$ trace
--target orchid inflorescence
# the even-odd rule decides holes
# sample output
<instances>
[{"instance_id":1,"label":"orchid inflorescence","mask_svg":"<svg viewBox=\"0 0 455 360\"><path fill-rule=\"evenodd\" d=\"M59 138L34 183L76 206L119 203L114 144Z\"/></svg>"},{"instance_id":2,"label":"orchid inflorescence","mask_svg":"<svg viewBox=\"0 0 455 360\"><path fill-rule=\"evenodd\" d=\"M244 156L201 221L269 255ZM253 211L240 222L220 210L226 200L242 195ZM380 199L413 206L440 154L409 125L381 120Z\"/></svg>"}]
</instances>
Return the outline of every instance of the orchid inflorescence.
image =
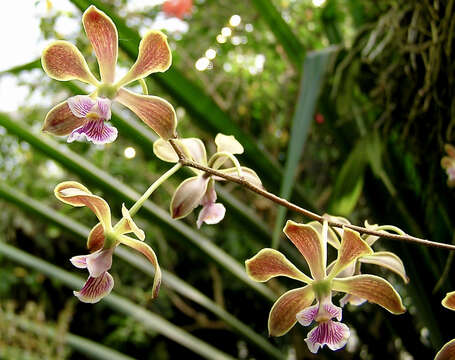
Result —
<instances>
[{"instance_id":1,"label":"orchid inflorescence","mask_svg":"<svg viewBox=\"0 0 455 360\"><path fill-rule=\"evenodd\" d=\"M123 205L121 219L113 226L109 206L105 200L93 194L83 185L73 181L60 182L55 188L55 196L64 203L77 207L88 206L100 221L92 229L87 240L88 255L73 256L70 260L74 266L88 270L89 276L81 290L73 293L83 302L96 303L111 292L115 281L109 273L115 248L122 243L143 253L156 269L151 297L157 298L161 282L161 273L157 258L151 247L144 242L145 234L135 223L132 218L151 194L183 165L189 166L195 175L183 181L174 192L170 204L170 216L175 219L186 218L198 205L202 206L196 222L198 229L203 224L217 224L225 217L226 208L217 201L215 183L229 180L240 183L283 206L291 203L263 190L260 178L252 169L240 165L236 156L244 152L243 146L232 136L220 134L215 137L216 152L208 159L204 143L198 138L179 138L176 131L177 121L173 106L165 100L148 94L143 79L153 73L166 71L171 65L172 55L165 35L159 31L148 31L140 42L138 58L126 75L115 82L115 70L118 52L118 34L114 23L107 15L92 5L82 15L82 23L98 60L101 82L92 74L83 56L75 46L65 41L54 41L42 53L42 66L50 77L60 81L79 80L96 87L90 94L73 96L51 109L45 118L43 131L60 136L68 135L67 142L85 139L95 144L112 143L118 136L117 129L109 124L112 102L116 100L131 110L161 137L153 145L154 154L163 161L176 164L153 184L129 210ZM333 351L344 347L350 335L349 327L342 322L342 308L345 304L360 305L366 301L378 304L395 315L405 312L400 296L389 282L378 276L361 273L361 263L377 264L396 273L407 284L408 280L402 260L392 252L372 250L372 245L382 236L407 236L400 229L389 225L382 226L366 223L362 234L351 229L352 225L346 218L325 215L312 217L317 220L304 225L289 220L282 231L297 248L308 264L310 275L303 273L280 252L270 248L263 249L245 263L247 273L254 281L263 282L278 276L284 276L304 283L304 286L286 292L277 299L269 314L268 325L270 336L283 336L298 322L304 326L316 324L309 332L305 340L310 351L315 353L325 345ZM440 162L447 172L449 186L455 185L455 148L446 144L447 156ZM455 353L455 339L438 352L437 360L453 359L450 354ZM135 81L141 81L145 95L136 94L124 87ZM455 310L455 291L442 300L444 306ZM333 262L327 263L327 243L335 249L337 256ZM333 297L338 293L345 293L339 307L333 304ZM126 235L133 233L137 239Z\"/></svg>"}]
</instances>

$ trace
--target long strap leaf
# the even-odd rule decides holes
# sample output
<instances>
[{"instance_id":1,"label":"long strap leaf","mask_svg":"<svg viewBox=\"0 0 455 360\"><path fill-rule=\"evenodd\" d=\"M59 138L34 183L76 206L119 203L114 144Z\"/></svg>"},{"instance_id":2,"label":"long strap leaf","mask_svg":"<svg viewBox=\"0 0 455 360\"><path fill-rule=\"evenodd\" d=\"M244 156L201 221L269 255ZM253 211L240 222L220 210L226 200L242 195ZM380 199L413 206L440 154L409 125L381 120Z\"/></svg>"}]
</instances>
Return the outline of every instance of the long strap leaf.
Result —
<instances>
[{"instance_id":1,"label":"long strap leaf","mask_svg":"<svg viewBox=\"0 0 455 360\"><path fill-rule=\"evenodd\" d=\"M145 309L118 295L112 293L103 299L103 303L143 324L148 329L154 331L184 346L205 358L213 360L230 360L235 359L230 356L197 338L161 317ZM0 253L5 255L10 259L20 263L25 266L32 268L52 278L60 281L65 285L71 288L81 288L85 280L60 268L1 241L0 242Z\"/></svg>"},{"instance_id":2,"label":"long strap leaf","mask_svg":"<svg viewBox=\"0 0 455 360\"><path fill-rule=\"evenodd\" d=\"M68 169L76 173L87 181L98 185L111 196L117 196L125 200L125 203L130 205L139 198L139 194L129 187L116 179L106 172L101 170L82 157L72 152L65 146L60 145L55 142L41 135L35 135L23 124L18 121L13 121L10 117L5 114L0 114L0 125L4 126L10 133L14 134L34 147L55 160ZM275 295L271 290L262 284L254 282L247 276L243 266L208 239L204 237L180 221L176 221L171 218L168 213L149 200L145 202L141 212L148 215L157 221L161 226L179 239L184 239L189 241L196 246L203 252L250 287L269 300L275 300Z\"/></svg>"},{"instance_id":3,"label":"long strap leaf","mask_svg":"<svg viewBox=\"0 0 455 360\"><path fill-rule=\"evenodd\" d=\"M195 302L213 313L223 320L236 331L260 349L274 358L279 359L283 358L282 352L273 346L265 339L252 330L251 328L233 316L195 288L166 270L162 269L163 281L163 285L169 287L181 295ZM0 197L16 205L22 209L37 215L49 222L54 224L84 239L88 236L90 229L76 221L35 200L4 184L0 184ZM116 249L115 254L135 267L152 277L154 276L154 269L152 265L142 257L122 247Z\"/></svg>"}]
</instances>

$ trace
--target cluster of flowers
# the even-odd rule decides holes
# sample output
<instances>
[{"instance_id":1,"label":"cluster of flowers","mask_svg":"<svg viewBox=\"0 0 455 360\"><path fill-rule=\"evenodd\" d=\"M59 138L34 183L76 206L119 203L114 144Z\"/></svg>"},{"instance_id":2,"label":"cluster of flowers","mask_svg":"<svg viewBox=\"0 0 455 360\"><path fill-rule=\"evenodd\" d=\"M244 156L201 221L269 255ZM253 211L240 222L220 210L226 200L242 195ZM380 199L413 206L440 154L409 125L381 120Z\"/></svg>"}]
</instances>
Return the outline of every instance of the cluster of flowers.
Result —
<instances>
[{"instance_id":1,"label":"cluster of flowers","mask_svg":"<svg viewBox=\"0 0 455 360\"><path fill-rule=\"evenodd\" d=\"M165 35L158 31L149 31L141 41L137 60L126 75L115 83L115 70L118 52L118 36L116 28L110 17L92 5L84 13L82 20L84 28L95 52L99 66L101 82L93 75L79 50L67 41L56 41L45 49L42 56L43 69L51 77L59 81L80 80L96 87L92 94L74 96L59 104L48 112L42 130L58 136L68 135L67 142L86 139L98 145L114 141L118 134L117 129L109 124L112 102L117 101L132 111L161 137L154 144L154 154L165 162L179 163L180 159L175 147L190 161L232 177L237 177L257 187L263 186L255 171L240 165L235 155L244 153L243 146L232 136L218 134L215 139L216 151L208 160L204 144L197 138L178 139L176 132L177 121L174 109L170 103L159 97L137 94L126 89L127 85L144 78L153 73L166 71L170 67L172 56ZM374 252L371 246L379 237L362 235L346 227L329 227L329 222L348 225L347 219L325 215L323 224L316 222L301 224L288 221L283 231L307 261L311 277L300 271L279 251L265 248L246 262L246 271L253 280L263 282L278 276L285 276L303 282L305 286L288 291L277 300L270 311L268 324L270 336L283 336L298 322L304 326L317 322L305 340L310 351L315 353L326 344L332 350L342 349L350 335L349 329L342 321L342 309L332 303L332 296L339 292L347 294L339 300L342 307L347 303L359 305L366 301L378 304L394 314L405 312L400 296L389 282L377 276L361 274L361 263L377 264L395 272L407 283L408 279L401 259L391 252L382 251ZM70 259L74 266L88 270L89 276L81 290L73 293L83 302L96 303L111 292L114 282L109 272L115 248L122 243L143 253L156 268L152 297L158 296L161 280L160 268L154 250L144 242L145 234L134 222L129 210L123 205L121 219L112 226L110 207L106 201L90 192L84 185L68 180L56 186L54 195L64 203L77 207L88 206L100 221L91 230L87 243L90 254L77 256ZM176 219L184 218L202 204L196 225L217 223L223 219L226 211L223 205L216 202L215 182L226 179L192 167L195 174L181 183L173 195L170 206L171 216ZM449 145L445 147L449 157L443 158L442 163L449 176L448 185L455 185L455 149ZM437 360L450 359L455 350L455 339L444 346L437 356ZM327 265L327 243L337 250L337 259ZM402 234L400 229L389 226L370 225L366 222L364 227L375 230L391 230ZM443 300L443 306L455 310L455 291ZM136 239L126 235L134 234Z\"/></svg>"}]
</instances>

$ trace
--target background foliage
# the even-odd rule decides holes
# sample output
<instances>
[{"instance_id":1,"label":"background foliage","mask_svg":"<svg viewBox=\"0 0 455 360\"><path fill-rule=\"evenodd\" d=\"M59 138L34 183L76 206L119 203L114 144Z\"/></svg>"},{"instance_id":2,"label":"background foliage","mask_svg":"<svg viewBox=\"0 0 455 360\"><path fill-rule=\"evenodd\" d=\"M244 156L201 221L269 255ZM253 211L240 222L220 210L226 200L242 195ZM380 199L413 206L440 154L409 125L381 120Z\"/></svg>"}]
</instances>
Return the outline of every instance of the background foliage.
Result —
<instances>
[{"instance_id":1,"label":"background foliage","mask_svg":"<svg viewBox=\"0 0 455 360\"><path fill-rule=\"evenodd\" d=\"M174 58L171 72L149 78L149 92L168 99L177 108L180 135L203 137L210 151L216 132L232 133L242 139L247 151L240 159L258 172L269 190L278 194L286 187L281 183L291 176L292 200L309 208L349 217L352 222L392 223L411 234L442 242L452 242L454 192L445 186L446 176L440 165L444 143L453 141L454 105L453 31L455 24L453 1L390 1L328 0L319 8L310 1L262 0L234 1L198 0L185 20L187 31L167 31ZM113 122L121 131L116 143L102 147L81 143L66 144L63 138L47 144L35 137L50 106L71 95L85 92L82 84L58 83L47 78L36 61L5 74L1 77L14 77L30 91L18 111L0 115L0 194L2 203L0 240L66 270L76 273L67 259L85 252L83 237L25 205L11 195L10 188L88 227L93 225L93 215L85 209L75 209L59 204L51 193L56 183L66 180L82 181L107 199L117 217L122 203L133 201L88 172L65 160L66 148L137 192L141 192L169 166L156 159L150 149L154 136L124 109L114 108ZM229 183L219 197L228 207L227 217L218 226L204 226L196 233L166 220L152 205L140 213L139 223L157 253L162 267L206 295L220 309L247 325L265 339L271 298L294 284L289 280L270 281L268 290L254 288L223 263L228 255L242 263L263 247L270 246L278 207ZM56 337L41 338L29 327L20 325L18 317L38 326L56 326L61 336L68 331L137 359L167 359L200 357L136 320L101 303L93 306L75 302L69 288L47 274L21 263L0 251L0 358L90 358L94 355ZM451 278L451 255L445 252L381 240L378 246L397 252L403 259L411 281L408 287L390 273L379 272L397 287L409 311L397 318L370 304L344 312L345 320L354 334L345 350L333 353L325 349L317 355L322 359L428 359L453 335L453 314L439 306L444 293L454 288ZM157 301L150 302L152 279L125 261L114 261L115 293L154 313L237 359L262 359L274 356L211 310L171 286L164 286ZM162 18L161 6L135 6L135 1L106 2L74 0L71 13L51 9L41 20L40 32L45 39L63 38L55 29L56 22L63 17L80 24L81 9L93 2L112 16L120 31L120 66L126 69L134 60L139 34ZM303 341L307 330L297 325L287 336L264 340L287 356L312 359ZM303 65L310 51L326 49L329 45L337 45L324 60L321 80L310 78ZM183 175L183 171L152 196L153 203L167 211L171 195ZM81 49L96 74L95 60L82 28L65 37ZM299 102L321 86L319 97L310 116L299 116ZM243 19L224 44L217 42L217 36L235 13ZM211 47L218 53L207 70L197 71L194 64ZM291 175L283 175L290 158L301 159ZM290 130L300 120L308 130L308 135ZM295 260L295 254L281 237L281 249ZM195 216L190 216L182 222L195 229ZM134 147L135 158L125 157L125 148ZM298 140L290 152L287 148L292 135ZM209 249L224 250L216 260ZM375 273L381 271L371 265L364 270ZM288 218L305 221L293 213Z\"/></svg>"}]
</instances>

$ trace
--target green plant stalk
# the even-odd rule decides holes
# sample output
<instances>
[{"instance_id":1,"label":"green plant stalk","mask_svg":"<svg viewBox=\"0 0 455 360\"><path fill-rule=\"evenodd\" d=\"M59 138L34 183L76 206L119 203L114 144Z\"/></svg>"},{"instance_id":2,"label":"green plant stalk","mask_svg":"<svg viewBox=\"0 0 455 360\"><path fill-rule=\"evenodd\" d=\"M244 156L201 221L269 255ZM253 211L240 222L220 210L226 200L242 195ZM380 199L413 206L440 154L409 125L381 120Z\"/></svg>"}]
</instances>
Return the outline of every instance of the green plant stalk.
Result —
<instances>
[{"instance_id":1,"label":"green plant stalk","mask_svg":"<svg viewBox=\"0 0 455 360\"><path fill-rule=\"evenodd\" d=\"M201 340L190 334L159 316L145 309L118 295L112 293L103 300L103 304L107 305L123 314L132 318L143 324L147 329L158 333L174 341L198 354L203 357L212 360L231 360L235 359ZM0 240L0 253L5 255L10 259L44 274L52 278L60 281L65 285L71 288L79 288L83 286L84 280L80 277L73 275L68 272L63 270L58 267L25 252L7 244Z\"/></svg>"},{"instance_id":2,"label":"green plant stalk","mask_svg":"<svg viewBox=\"0 0 455 360\"><path fill-rule=\"evenodd\" d=\"M137 213L138 210L142 207L144 203L158 187L162 184L183 166L179 163L177 163L170 169L166 172L151 185L146 191L134 204L129 210L130 215L133 216Z\"/></svg>"},{"instance_id":3,"label":"green plant stalk","mask_svg":"<svg viewBox=\"0 0 455 360\"><path fill-rule=\"evenodd\" d=\"M13 314L6 314L5 317L7 321L13 322L19 326L23 330L34 333L40 336L45 336L51 338L55 338L62 339L64 343L80 353L93 359L104 360L134 360L133 358L111 349L103 345L80 336L69 333L59 334L56 329L52 326L40 324L37 324L20 316Z\"/></svg>"},{"instance_id":4,"label":"green plant stalk","mask_svg":"<svg viewBox=\"0 0 455 360\"><path fill-rule=\"evenodd\" d=\"M130 204L140 197L134 190L119 181L107 173L101 170L80 156L72 152L65 146L62 151L62 146L53 141L42 136L33 134L29 129L18 121L14 121L5 114L0 114L0 125L5 127L10 133L14 134L51 158L55 160L68 169L76 173L87 181L96 184L112 195L118 196L124 199L126 203ZM144 203L141 211L156 219L164 229L171 230L169 233L175 235L176 233L180 235L177 239L186 239L196 246L203 252L243 282L249 287L256 291L268 300L273 301L276 297L272 290L262 284L252 281L247 275L242 265L212 242L183 223L172 219L167 212L147 199Z\"/></svg>"},{"instance_id":5,"label":"green plant stalk","mask_svg":"<svg viewBox=\"0 0 455 360\"><path fill-rule=\"evenodd\" d=\"M283 353L249 327L225 310L219 306L209 298L193 287L168 271L162 269L162 276L163 286L166 286L210 311L226 322L231 328L260 349L275 359L283 359ZM0 184L0 197L16 205L21 209L39 216L45 220L56 225L85 240L89 236L90 229L76 221L39 202L4 184ZM155 272L153 266L141 256L123 247L118 247L114 254L153 278Z\"/></svg>"}]
</instances>

